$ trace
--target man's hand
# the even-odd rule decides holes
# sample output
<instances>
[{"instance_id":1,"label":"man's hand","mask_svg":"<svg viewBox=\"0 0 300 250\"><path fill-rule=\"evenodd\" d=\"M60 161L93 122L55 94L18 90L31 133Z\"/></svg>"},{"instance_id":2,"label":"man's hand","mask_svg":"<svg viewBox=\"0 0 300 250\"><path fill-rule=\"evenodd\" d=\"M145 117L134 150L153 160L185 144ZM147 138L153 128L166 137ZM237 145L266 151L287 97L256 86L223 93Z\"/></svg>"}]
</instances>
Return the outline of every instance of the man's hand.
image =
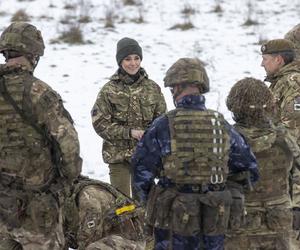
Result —
<instances>
[{"instance_id":1,"label":"man's hand","mask_svg":"<svg viewBox=\"0 0 300 250\"><path fill-rule=\"evenodd\" d=\"M142 137L144 133L144 130L131 129L131 137L135 139L140 140Z\"/></svg>"}]
</instances>

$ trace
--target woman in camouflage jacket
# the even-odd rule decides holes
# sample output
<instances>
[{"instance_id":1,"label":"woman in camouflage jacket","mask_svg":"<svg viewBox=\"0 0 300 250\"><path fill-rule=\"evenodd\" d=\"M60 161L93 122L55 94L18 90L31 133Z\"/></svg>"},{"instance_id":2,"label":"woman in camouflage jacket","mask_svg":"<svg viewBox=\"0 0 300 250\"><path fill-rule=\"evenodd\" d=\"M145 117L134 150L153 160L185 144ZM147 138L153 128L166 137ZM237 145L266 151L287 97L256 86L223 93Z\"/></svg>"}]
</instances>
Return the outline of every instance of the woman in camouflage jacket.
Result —
<instances>
[{"instance_id":1,"label":"woman in camouflage jacket","mask_svg":"<svg viewBox=\"0 0 300 250\"><path fill-rule=\"evenodd\" d=\"M102 88L99 93L96 101L92 110L92 120L95 131L103 138L103 144L102 153L104 162L109 164L111 184L126 194L131 196L131 171L130 160L137 143L141 138L145 129L154 119L162 114L166 112L166 104L159 86L153 81L149 79L147 74L141 66L142 57L142 49L137 42L133 39L125 37L118 42L117 47L116 59L119 66L118 70Z\"/></svg>"}]
</instances>

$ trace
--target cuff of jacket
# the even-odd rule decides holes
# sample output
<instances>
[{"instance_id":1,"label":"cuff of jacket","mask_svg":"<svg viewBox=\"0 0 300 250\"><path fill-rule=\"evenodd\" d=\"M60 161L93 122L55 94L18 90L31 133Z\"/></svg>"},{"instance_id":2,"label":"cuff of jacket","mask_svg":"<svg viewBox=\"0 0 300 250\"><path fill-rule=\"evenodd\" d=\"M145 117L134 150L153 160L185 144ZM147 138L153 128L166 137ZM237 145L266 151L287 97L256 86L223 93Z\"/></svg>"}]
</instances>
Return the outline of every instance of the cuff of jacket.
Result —
<instances>
[{"instance_id":1,"label":"cuff of jacket","mask_svg":"<svg viewBox=\"0 0 300 250\"><path fill-rule=\"evenodd\" d=\"M131 139L131 129L129 128L124 128L123 134L123 138L126 139Z\"/></svg>"}]
</instances>

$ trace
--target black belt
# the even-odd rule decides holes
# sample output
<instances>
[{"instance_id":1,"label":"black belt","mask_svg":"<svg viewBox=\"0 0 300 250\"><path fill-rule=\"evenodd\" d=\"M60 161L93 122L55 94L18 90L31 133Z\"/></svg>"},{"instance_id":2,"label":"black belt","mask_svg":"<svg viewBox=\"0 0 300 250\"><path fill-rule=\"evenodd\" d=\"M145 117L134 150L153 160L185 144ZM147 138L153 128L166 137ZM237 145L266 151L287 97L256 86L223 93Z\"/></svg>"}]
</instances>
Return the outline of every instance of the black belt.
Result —
<instances>
[{"instance_id":1,"label":"black belt","mask_svg":"<svg viewBox=\"0 0 300 250\"><path fill-rule=\"evenodd\" d=\"M185 184L171 183L167 186L170 187L174 187L178 192L187 193L206 193L209 191L222 191L225 189L225 185L224 183L220 184Z\"/></svg>"}]
</instances>

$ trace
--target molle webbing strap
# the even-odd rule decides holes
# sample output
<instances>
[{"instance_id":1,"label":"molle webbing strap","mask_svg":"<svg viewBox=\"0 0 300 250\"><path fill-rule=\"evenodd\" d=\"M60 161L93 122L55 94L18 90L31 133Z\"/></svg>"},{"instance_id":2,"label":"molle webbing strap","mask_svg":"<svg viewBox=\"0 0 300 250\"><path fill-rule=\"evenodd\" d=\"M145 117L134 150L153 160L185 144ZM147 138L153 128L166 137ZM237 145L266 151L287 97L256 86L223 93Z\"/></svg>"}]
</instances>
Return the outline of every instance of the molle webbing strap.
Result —
<instances>
[{"instance_id":1,"label":"molle webbing strap","mask_svg":"<svg viewBox=\"0 0 300 250\"><path fill-rule=\"evenodd\" d=\"M5 100L13 106L16 112L20 115L23 120L27 122L40 134L44 136L45 136L45 132L39 127L36 124L32 118L32 117L27 116L19 107L15 101L8 92L6 87L4 77L0 77L0 92Z\"/></svg>"},{"instance_id":2,"label":"molle webbing strap","mask_svg":"<svg viewBox=\"0 0 300 250\"><path fill-rule=\"evenodd\" d=\"M207 183L212 181L212 176L218 176L218 181L225 180L227 173L227 164L229 145L229 137L225 128L223 116L218 112L210 110L201 111L197 110L177 109L167 114L169 122L170 135L171 139L171 155L166 157L164 167L164 174L176 183Z\"/></svg>"}]
</instances>

